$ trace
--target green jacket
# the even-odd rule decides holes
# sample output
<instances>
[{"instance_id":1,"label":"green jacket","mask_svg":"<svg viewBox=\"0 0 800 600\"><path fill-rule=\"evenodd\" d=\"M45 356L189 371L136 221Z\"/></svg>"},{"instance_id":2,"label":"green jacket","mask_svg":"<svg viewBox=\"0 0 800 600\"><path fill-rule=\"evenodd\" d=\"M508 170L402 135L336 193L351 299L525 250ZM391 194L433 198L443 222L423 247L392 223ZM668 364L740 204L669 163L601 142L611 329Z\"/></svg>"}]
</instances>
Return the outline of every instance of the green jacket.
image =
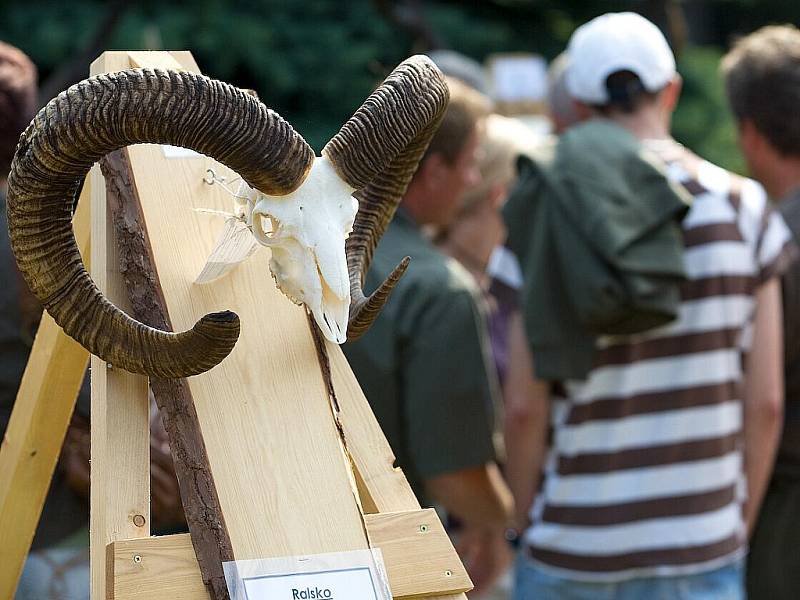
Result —
<instances>
[{"instance_id":1,"label":"green jacket","mask_svg":"<svg viewBox=\"0 0 800 600\"><path fill-rule=\"evenodd\" d=\"M425 505L423 482L426 478L482 465L494 459L492 436L496 388L489 359L490 348L478 290L471 276L457 262L441 253L424 237L415 222L400 208L378 245L366 281L365 289L374 290L405 256L411 256L411 263L375 323L363 337L342 347L344 352L402 468L421 502Z\"/></svg>"},{"instance_id":2,"label":"green jacket","mask_svg":"<svg viewBox=\"0 0 800 600\"><path fill-rule=\"evenodd\" d=\"M647 154L633 135L608 121L598 119L574 127L560 137L519 159L519 181L503 211L509 231L507 245L518 255L524 273L523 306L527 334L534 354L537 375L544 380L583 379L593 365L596 337L602 334L632 334L668 323L676 317L680 299L679 284L685 278L680 221L687 212L691 198L685 190L669 182L658 161Z\"/></svg>"}]
</instances>

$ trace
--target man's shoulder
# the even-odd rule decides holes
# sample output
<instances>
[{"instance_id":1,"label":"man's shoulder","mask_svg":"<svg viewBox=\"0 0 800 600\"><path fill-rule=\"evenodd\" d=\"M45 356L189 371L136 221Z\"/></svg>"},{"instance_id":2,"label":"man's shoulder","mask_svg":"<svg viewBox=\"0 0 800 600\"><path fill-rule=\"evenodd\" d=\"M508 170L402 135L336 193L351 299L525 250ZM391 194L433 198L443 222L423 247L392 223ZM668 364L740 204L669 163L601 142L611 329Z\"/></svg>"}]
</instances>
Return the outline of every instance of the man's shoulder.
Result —
<instances>
[{"instance_id":1,"label":"man's shoulder","mask_svg":"<svg viewBox=\"0 0 800 600\"><path fill-rule=\"evenodd\" d=\"M370 270L371 279L383 281L405 256L410 256L411 260L408 268L392 295L401 296L408 294L430 298L444 298L462 295L475 296L478 292L476 284L470 274L456 261L421 238L410 235L406 232L395 229L390 237L381 241L376 251Z\"/></svg>"},{"instance_id":2,"label":"man's shoulder","mask_svg":"<svg viewBox=\"0 0 800 600\"><path fill-rule=\"evenodd\" d=\"M668 175L673 179L686 185L693 196L715 195L725 197L733 196L733 201L738 202L743 199L747 202L749 208L762 210L766 207L767 196L762 186L754 180L741 175L718 165L686 148L675 143L675 147L663 152L657 152L664 160L668 167Z\"/></svg>"},{"instance_id":3,"label":"man's shoulder","mask_svg":"<svg viewBox=\"0 0 800 600\"><path fill-rule=\"evenodd\" d=\"M674 147L669 147L663 151L657 151L667 164L669 177L686 188L693 197L693 202L688 216L684 223L684 229L709 222L729 222L740 228L744 237L751 237L759 227L770 209L767 195L763 187L757 182L718 165L675 143Z\"/></svg>"}]
</instances>

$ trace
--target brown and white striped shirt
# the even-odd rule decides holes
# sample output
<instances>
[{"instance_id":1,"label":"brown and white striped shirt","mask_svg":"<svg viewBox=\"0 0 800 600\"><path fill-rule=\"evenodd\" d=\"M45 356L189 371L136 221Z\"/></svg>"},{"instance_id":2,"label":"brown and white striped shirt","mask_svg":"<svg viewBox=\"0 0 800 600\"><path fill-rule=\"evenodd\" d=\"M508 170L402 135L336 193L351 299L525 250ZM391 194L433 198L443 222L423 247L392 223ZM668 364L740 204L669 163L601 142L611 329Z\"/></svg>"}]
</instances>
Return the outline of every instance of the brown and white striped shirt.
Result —
<instances>
[{"instance_id":1,"label":"brown and white striped shirt","mask_svg":"<svg viewBox=\"0 0 800 600\"><path fill-rule=\"evenodd\" d=\"M555 399L552 408L553 438L540 493L531 510L532 526L524 533L530 557L543 568L572 579L610 581L642 576L689 574L719 567L743 555L746 541L741 509L747 493L743 467L742 394L743 356L747 348L758 285L782 271L792 253L791 236L781 217L770 210L765 193L757 183L736 176L700 159L675 142L653 142L646 145L667 162L669 177L683 184L695 199L683 223L687 280L683 285L679 318L667 326L637 335L600 339L594 367L584 381L565 383L566 398Z\"/></svg>"}]
</instances>

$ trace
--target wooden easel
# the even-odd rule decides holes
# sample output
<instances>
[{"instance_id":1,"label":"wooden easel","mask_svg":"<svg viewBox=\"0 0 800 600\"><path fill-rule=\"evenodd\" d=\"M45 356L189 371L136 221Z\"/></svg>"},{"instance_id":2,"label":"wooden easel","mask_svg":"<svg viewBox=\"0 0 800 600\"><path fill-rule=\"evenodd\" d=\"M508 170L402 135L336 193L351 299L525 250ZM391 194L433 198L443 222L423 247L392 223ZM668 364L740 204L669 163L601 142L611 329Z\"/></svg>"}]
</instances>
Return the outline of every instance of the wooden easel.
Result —
<instances>
[{"instance_id":1,"label":"wooden easel","mask_svg":"<svg viewBox=\"0 0 800 600\"><path fill-rule=\"evenodd\" d=\"M207 169L226 170L206 156L167 158L161 146L139 145L125 150L166 309L175 331L188 328L199 315L222 309L235 310L242 320L242 334L232 355L212 371L186 380L196 411L234 559L238 560L375 548L382 549L394 598L418 597L462 599L472 585L433 509L421 510L402 472L393 466L394 457L338 345L326 344L328 364L321 364L305 309L293 305L276 289L268 270L268 250L262 250L221 281L203 287L191 284L216 240L221 221L194 208L230 209L232 199L222 188L202 181ZM139 600L199 600L208 598L189 534L150 538L148 379L111 368L92 356L91 551L92 599ZM45 315L35 343L0 457L0 600L12 597L41 509L86 364L87 353L68 337ZM113 302L130 311L106 196L106 184L96 164L87 179L75 219L76 238L81 249L89 247L92 278ZM138 66L200 70L188 52L105 52L92 66L92 74Z\"/></svg>"}]
</instances>

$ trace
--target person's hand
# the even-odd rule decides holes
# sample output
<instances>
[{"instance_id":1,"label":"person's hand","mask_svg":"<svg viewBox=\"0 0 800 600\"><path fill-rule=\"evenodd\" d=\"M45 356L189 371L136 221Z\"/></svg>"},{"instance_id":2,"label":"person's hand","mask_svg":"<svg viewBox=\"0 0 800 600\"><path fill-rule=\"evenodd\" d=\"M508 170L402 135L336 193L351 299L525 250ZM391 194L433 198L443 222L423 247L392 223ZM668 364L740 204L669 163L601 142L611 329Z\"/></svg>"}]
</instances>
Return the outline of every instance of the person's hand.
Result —
<instances>
[{"instance_id":1,"label":"person's hand","mask_svg":"<svg viewBox=\"0 0 800 600\"><path fill-rule=\"evenodd\" d=\"M474 586L473 592L480 593L488 589L492 584L509 566L513 558L503 530L499 528L485 528L465 526L460 534L456 545L456 549L469 574Z\"/></svg>"}]
</instances>

